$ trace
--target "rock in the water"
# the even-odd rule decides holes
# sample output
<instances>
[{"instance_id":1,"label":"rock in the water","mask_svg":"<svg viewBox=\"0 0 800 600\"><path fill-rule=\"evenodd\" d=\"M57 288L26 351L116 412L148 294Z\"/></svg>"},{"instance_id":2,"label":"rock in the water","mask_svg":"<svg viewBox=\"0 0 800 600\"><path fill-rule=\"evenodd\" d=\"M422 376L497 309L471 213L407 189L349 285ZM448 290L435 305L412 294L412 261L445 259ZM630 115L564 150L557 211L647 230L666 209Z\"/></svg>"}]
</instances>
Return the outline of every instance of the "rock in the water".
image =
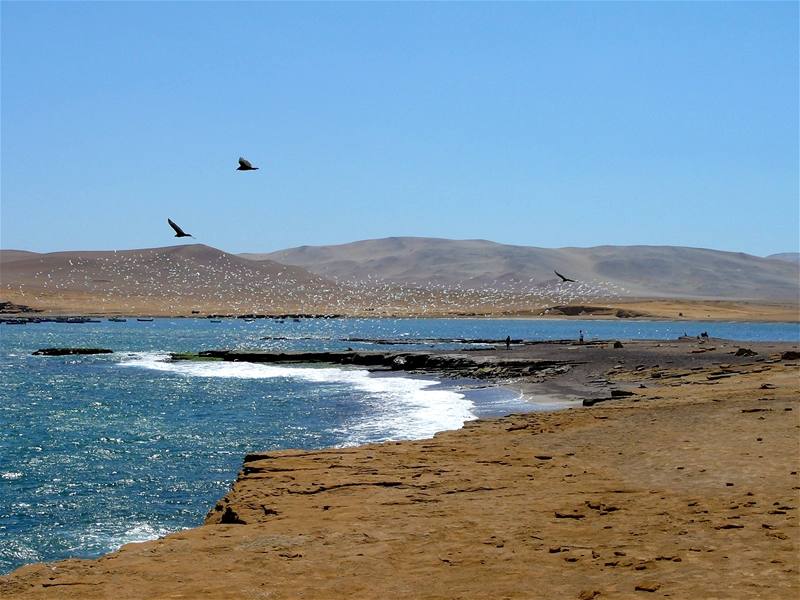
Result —
<instances>
[{"instance_id":1,"label":"rock in the water","mask_svg":"<svg viewBox=\"0 0 800 600\"><path fill-rule=\"evenodd\" d=\"M622 343L619 341L615 341L613 345L613 348L617 349L622 348L624 347Z\"/></svg>"},{"instance_id":2,"label":"rock in the water","mask_svg":"<svg viewBox=\"0 0 800 600\"><path fill-rule=\"evenodd\" d=\"M95 348L47 348L43 349L39 349L31 354L35 355L52 356L75 355L81 355L102 354L113 353L113 350L109 349Z\"/></svg>"}]
</instances>

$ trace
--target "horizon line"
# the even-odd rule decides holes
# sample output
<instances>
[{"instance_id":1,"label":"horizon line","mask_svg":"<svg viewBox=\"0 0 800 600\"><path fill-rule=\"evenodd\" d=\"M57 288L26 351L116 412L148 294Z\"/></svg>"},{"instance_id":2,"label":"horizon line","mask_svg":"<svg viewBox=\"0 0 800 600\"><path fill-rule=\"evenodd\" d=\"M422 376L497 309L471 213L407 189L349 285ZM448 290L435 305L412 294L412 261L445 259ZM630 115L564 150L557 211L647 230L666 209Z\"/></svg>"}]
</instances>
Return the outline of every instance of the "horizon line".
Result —
<instances>
[{"instance_id":1,"label":"horizon line","mask_svg":"<svg viewBox=\"0 0 800 600\"><path fill-rule=\"evenodd\" d=\"M124 252L180 248L180 247L203 246L234 255L243 255L250 254L263 255L274 254L302 248L322 248L352 245L361 243L376 242L392 240L418 240L452 242L479 242L508 247L545 250L566 250L571 249L588 250L602 248L677 248L743 254L759 258L768 258L788 254L800 254L800 250L787 250L766 255L753 254L749 252L700 246L694 246L667 244L613 244L609 243L589 246L570 245L555 247L537 246L499 242L483 238L449 238L429 236L387 236L378 238L368 238L329 244L304 244L266 251L231 251L198 241L192 243L157 246L121 248L83 249L71 249L44 251L30 250L19 248L0 248L0 252L22 252L40 255L65 253L102 252Z\"/></svg>"}]
</instances>

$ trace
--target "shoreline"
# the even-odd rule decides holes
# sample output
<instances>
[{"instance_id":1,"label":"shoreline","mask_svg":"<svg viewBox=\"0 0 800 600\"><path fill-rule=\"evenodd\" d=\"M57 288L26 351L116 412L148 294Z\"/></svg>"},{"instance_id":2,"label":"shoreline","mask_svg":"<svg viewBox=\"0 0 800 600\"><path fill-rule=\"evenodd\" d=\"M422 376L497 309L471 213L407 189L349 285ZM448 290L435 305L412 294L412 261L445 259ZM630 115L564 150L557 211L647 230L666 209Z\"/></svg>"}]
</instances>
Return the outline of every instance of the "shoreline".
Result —
<instances>
[{"instance_id":1,"label":"shoreline","mask_svg":"<svg viewBox=\"0 0 800 600\"><path fill-rule=\"evenodd\" d=\"M2 318L18 316L67 316L147 318L287 318L299 317L312 318L384 318L523 319L605 320L678 321L715 322L719 321L800 323L800 306L796 299L774 300L742 300L655 298L599 299L578 304L556 305L510 305L499 308L492 306L481 306L470 310L436 307L420 310L413 306L397 306L390 309L368 308L344 313L340 307L315 304L243 308L230 302L199 306L194 304L175 306L172 300L138 299L132 304L126 304L121 299L111 302L85 294L75 297L57 296L31 297L18 294L12 290L5 290L1 304L7 305L0 314Z\"/></svg>"},{"instance_id":2,"label":"shoreline","mask_svg":"<svg viewBox=\"0 0 800 600\"><path fill-rule=\"evenodd\" d=\"M465 320L555 321L576 322L586 321L593 322L654 322L677 323L757 323L800 324L800 312L794 314L795 319L787 319L785 314L773 316L757 315L707 317L703 318L669 317L656 315L631 317L610 317L606 315L542 315L496 314L474 315L430 314L356 314L350 315L298 314L301 320L311 319L398 320L423 320L430 319ZM7 323L11 321L25 321L31 324L39 322L63 322L68 319L93 319L108 320L112 317L134 320L138 319L161 320L202 320L219 319L227 321L243 321L251 318L231 313L203 316L179 314L96 312L68 312L57 311L32 314L0 313L0 323ZM255 317L251 320L274 320L295 318L269 315Z\"/></svg>"},{"instance_id":3,"label":"shoreline","mask_svg":"<svg viewBox=\"0 0 800 600\"><path fill-rule=\"evenodd\" d=\"M381 596L438 598L506 595L515 598L576 597L599 590L601 597L629 597L642 585L677 597L791 597L798 589L798 536L796 442L800 397L797 382L797 343L747 343L757 356L733 356L737 341L624 342L622 349L536 345L510 352L515 358L539 366L544 352L552 360L573 359L567 372L542 378L539 370L510 379L525 389L580 396L605 394L610 388L634 390L634 397L611 400L588 409L539 412L466 422L461 429L439 433L431 439L304 452L289 450L249 454L231 490L210 511L205 525L140 544L131 544L99 559L28 565L0 578L0 596L87 598L139 596L167 597L179 590L192 598L255 597L372 598ZM502 349L470 351L471 369L481 368L473 355L504 369L510 357ZM504 385L498 372L482 372L494 384ZM535 591L530 587L527 572L538 581Z\"/></svg>"}]
</instances>

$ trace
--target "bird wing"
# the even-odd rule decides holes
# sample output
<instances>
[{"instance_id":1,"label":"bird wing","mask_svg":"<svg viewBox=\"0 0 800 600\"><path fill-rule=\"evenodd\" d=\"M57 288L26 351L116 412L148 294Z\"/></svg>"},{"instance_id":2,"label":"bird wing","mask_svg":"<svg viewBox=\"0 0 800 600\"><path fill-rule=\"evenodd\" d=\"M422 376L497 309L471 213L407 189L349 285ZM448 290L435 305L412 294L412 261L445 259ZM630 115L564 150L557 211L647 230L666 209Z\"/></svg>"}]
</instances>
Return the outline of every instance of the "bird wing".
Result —
<instances>
[{"instance_id":1,"label":"bird wing","mask_svg":"<svg viewBox=\"0 0 800 600\"><path fill-rule=\"evenodd\" d=\"M238 161L240 166L247 168L252 168L252 164L246 159L242 157L239 157Z\"/></svg>"},{"instance_id":2,"label":"bird wing","mask_svg":"<svg viewBox=\"0 0 800 600\"><path fill-rule=\"evenodd\" d=\"M184 231L174 222L169 218L168 219L168 223L178 235L186 235Z\"/></svg>"},{"instance_id":3,"label":"bird wing","mask_svg":"<svg viewBox=\"0 0 800 600\"><path fill-rule=\"evenodd\" d=\"M554 273L559 277L560 277L563 282L575 282L575 280L570 278L566 277L554 270Z\"/></svg>"}]
</instances>

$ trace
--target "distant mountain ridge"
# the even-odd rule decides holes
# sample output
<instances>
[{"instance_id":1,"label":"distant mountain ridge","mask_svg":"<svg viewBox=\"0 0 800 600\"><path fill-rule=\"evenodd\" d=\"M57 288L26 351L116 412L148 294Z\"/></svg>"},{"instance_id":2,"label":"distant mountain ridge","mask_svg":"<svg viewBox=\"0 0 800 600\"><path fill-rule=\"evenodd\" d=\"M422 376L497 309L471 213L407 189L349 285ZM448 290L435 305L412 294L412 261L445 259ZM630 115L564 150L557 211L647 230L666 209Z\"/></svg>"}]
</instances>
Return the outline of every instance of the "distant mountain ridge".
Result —
<instances>
[{"instance_id":1,"label":"distant mountain ridge","mask_svg":"<svg viewBox=\"0 0 800 600\"><path fill-rule=\"evenodd\" d=\"M696 248L644 246L552 249L505 245L483 240L455 240L420 238L392 238L321 247L306 246L262 255L236 255L200 244L120 251L72 251L41 254L19 250L0 250L0 300L52 311L175 315L222 312L227 314L290 313L381 315L413 315L540 314L550 307L655 299L694 300L749 300L797 304L800 284L800 264L786 260ZM565 284L554 274L555 270L578 282Z\"/></svg>"},{"instance_id":2,"label":"distant mountain ridge","mask_svg":"<svg viewBox=\"0 0 800 600\"><path fill-rule=\"evenodd\" d=\"M377 279L389 282L420 285L443 284L480 288L557 280L553 270L580 281L602 281L623 287L630 295L644 297L719 299L797 300L800 287L800 266L787 260L752 256L747 254L698 248L666 246L601 246L589 248L561 248L555 249L501 244L484 240L451 240L438 238L392 237L330 246L304 246L263 254L244 253L240 256L256 261L269 260L304 268L318 275L339 280Z\"/></svg>"},{"instance_id":3,"label":"distant mountain ridge","mask_svg":"<svg viewBox=\"0 0 800 600\"><path fill-rule=\"evenodd\" d=\"M784 253L780 253L774 254L767 256L768 259L779 260L797 263L800 263L800 252L786 252Z\"/></svg>"}]
</instances>

